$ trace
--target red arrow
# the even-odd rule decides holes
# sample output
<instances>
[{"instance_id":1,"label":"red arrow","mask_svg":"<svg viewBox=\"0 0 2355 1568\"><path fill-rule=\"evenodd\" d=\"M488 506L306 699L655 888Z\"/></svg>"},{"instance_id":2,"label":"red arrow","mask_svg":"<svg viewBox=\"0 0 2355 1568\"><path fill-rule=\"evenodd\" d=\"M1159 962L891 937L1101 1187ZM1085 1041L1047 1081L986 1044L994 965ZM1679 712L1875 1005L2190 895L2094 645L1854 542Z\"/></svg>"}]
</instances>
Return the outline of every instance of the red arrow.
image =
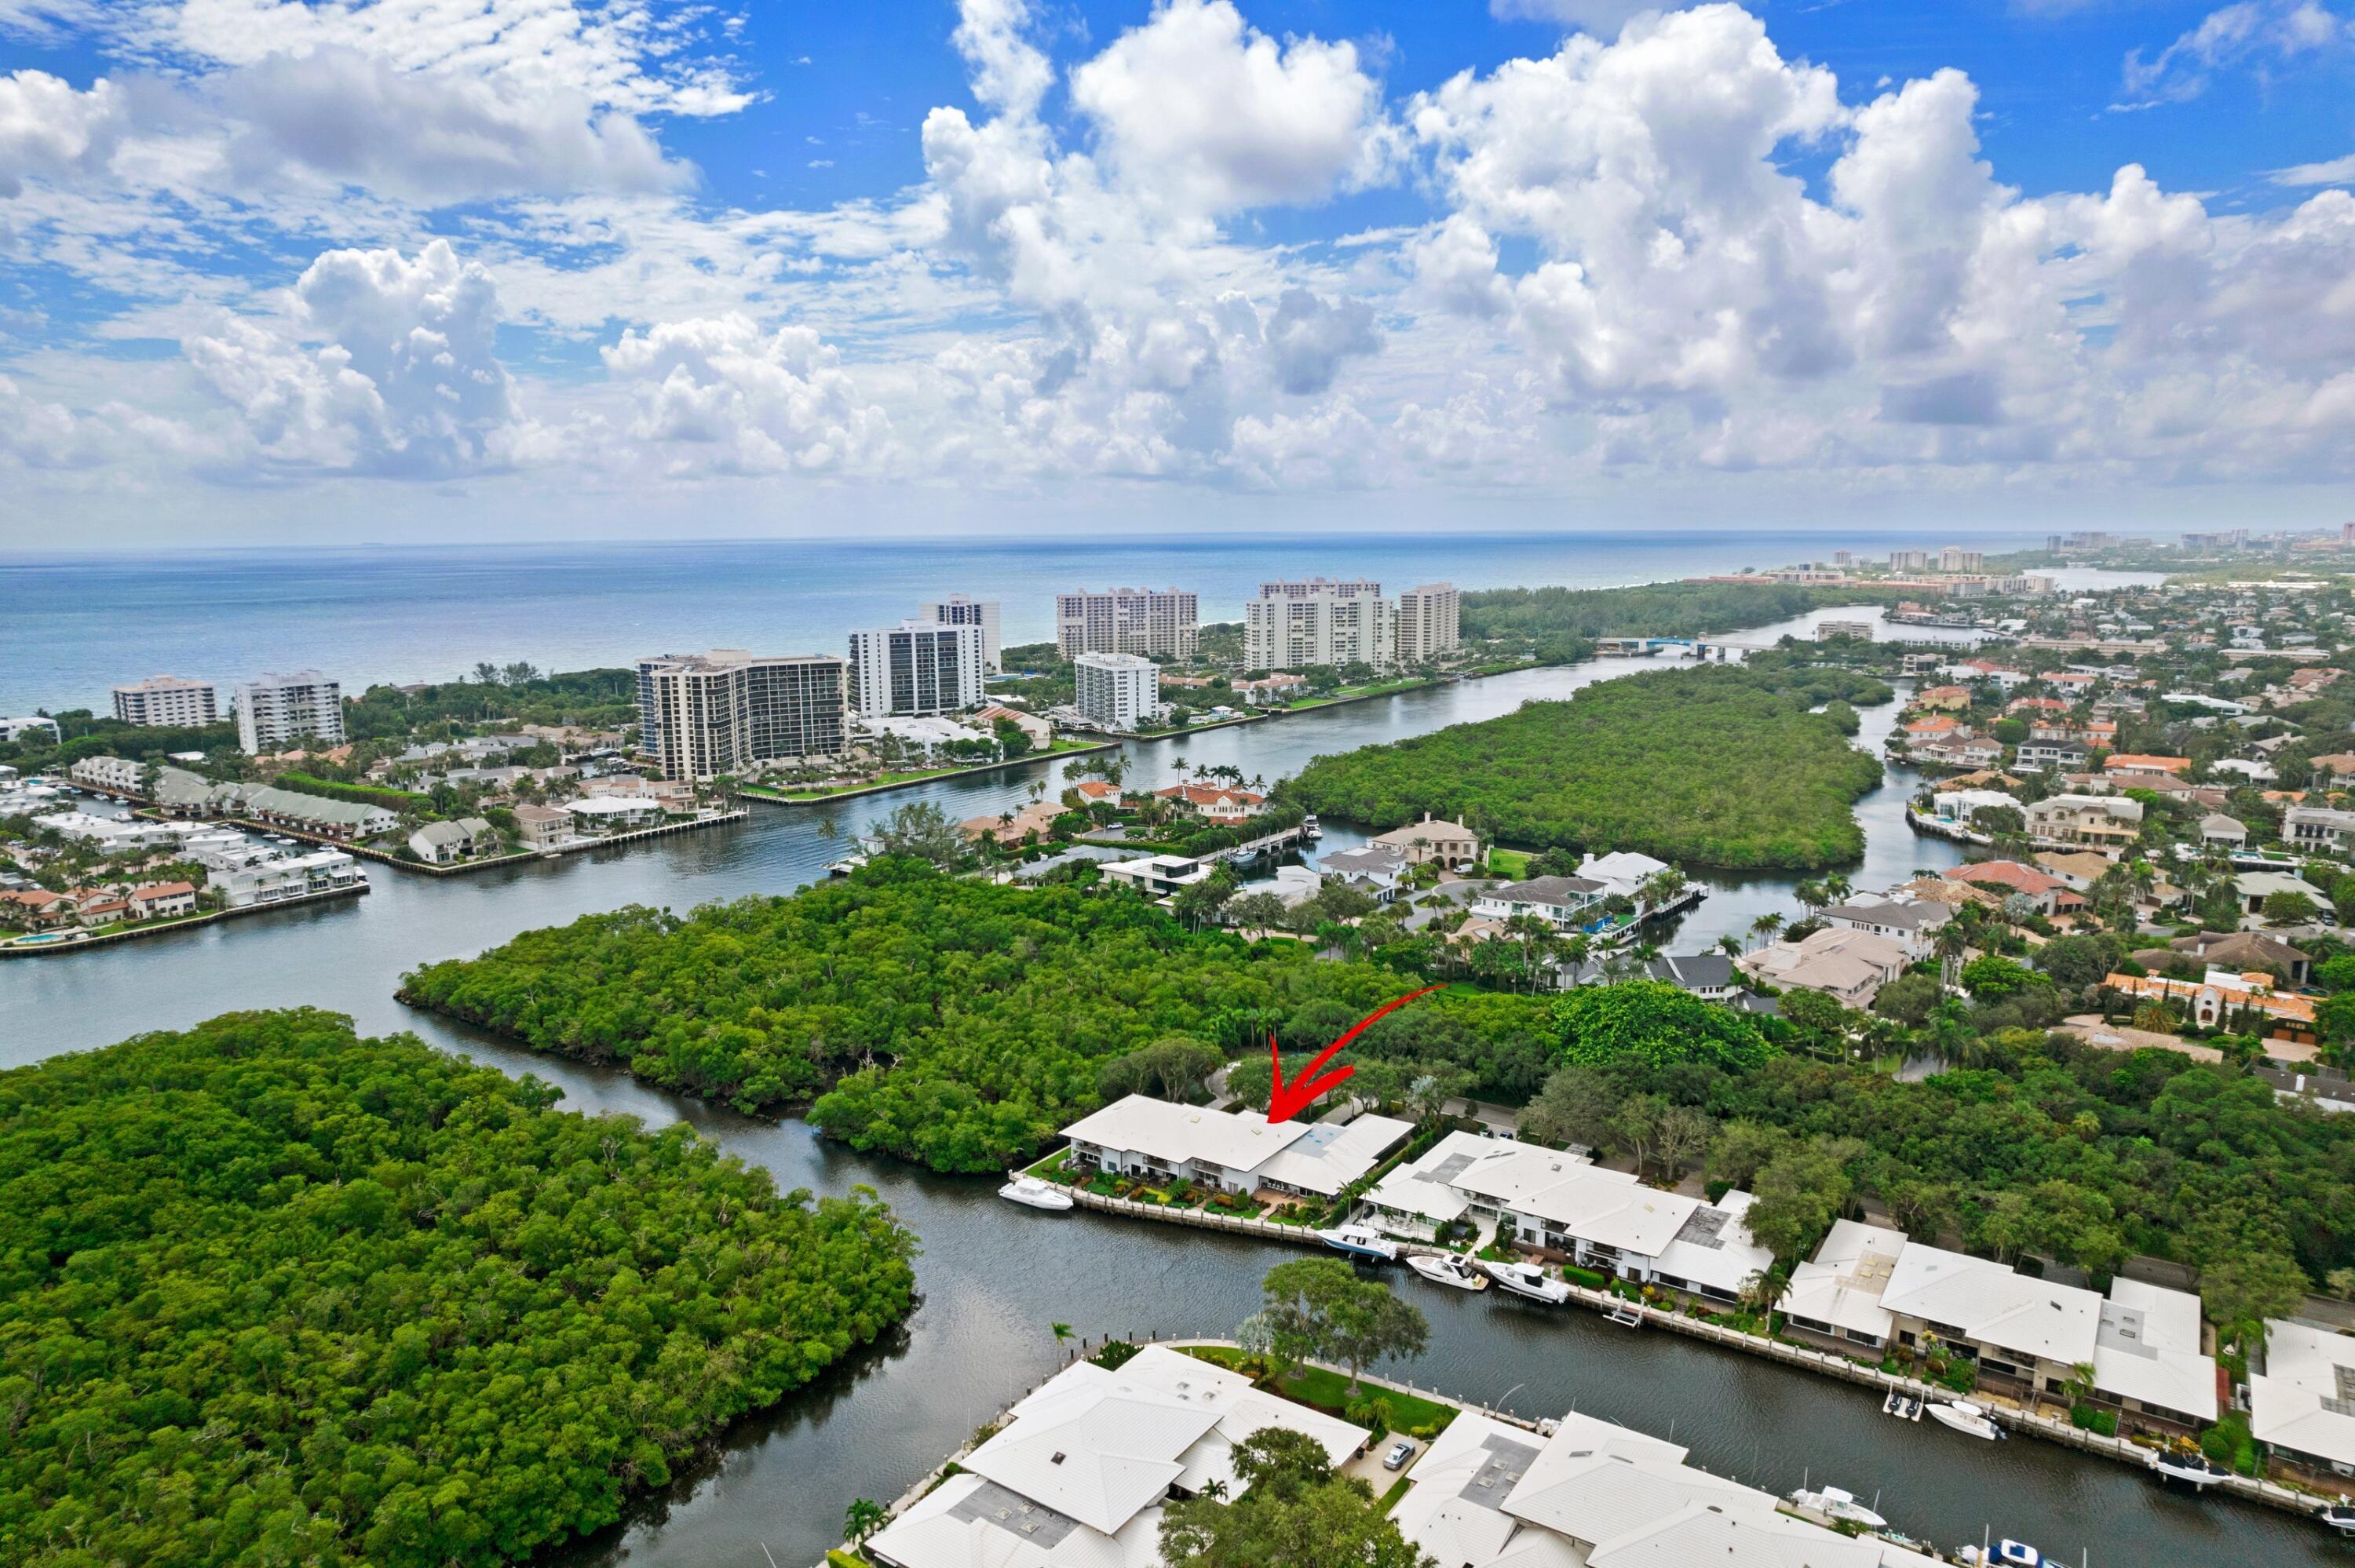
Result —
<instances>
[{"instance_id":1,"label":"red arrow","mask_svg":"<svg viewBox=\"0 0 2355 1568\"><path fill-rule=\"evenodd\" d=\"M1273 1034L1270 1038L1273 1082L1267 1121L1273 1126L1288 1120L1322 1095L1338 1086L1354 1074L1354 1065L1347 1065L1319 1074L1328 1061L1368 1026L1412 1000L1444 987L1433 985L1404 994L1369 1014L1348 1030L1314 1059L1290 1086L1285 1083Z\"/></svg>"}]
</instances>

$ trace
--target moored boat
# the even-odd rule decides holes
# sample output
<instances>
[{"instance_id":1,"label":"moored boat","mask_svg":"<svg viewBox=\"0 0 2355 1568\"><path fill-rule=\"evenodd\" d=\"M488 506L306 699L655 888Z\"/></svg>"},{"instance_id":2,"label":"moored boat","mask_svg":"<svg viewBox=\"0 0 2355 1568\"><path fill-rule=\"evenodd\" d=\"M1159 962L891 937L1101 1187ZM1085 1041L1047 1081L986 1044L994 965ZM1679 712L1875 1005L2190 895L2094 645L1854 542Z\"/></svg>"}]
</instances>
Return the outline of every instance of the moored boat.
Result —
<instances>
[{"instance_id":1,"label":"moored boat","mask_svg":"<svg viewBox=\"0 0 2355 1568\"><path fill-rule=\"evenodd\" d=\"M1921 1397L1908 1393L1901 1389L1891 1389L1884 1401L1883 1413L1903 1420L1921 1421L1925 1402Z\"/></svg>"},{"instance_id":2,"label":"moored boat","mask_svg":"<svg viewBox=\"0 0 2355 1568\"><path fill-rule=\"evenodd\" d=\"M1858 1502L1852 1494L1841 1489L1827 1486L1819 1491L1797 1490L1791 1494L1791 1500L1803 1508L1811 1509L1834 1520L1853 1522L1873 1530L1885 1528L1888 1521L1875 1510Z\"/></svg>"},{"instance_id":3,"label":"moored boat","mask_svg":"<svg viewBox=\"0 0 2355 1568\"><path fill-rule=\"evenodd\" d=\"M1327 1245L1341 1252L1380 1261L1395 1261L1399 1255L1398 1246L1369 1227L1361 1225L1346 1225L1316 1233Z\"/></svg>"},{"instance_id":4,"label":"moored boat","mask_svg":"<svg viewBox=\"0 0 2355 1568\"><path fill-rule=\"evenodd\" d=\"M1966 1401L1957 1401L1950 1404L1934 1404L1927 1406L1926 1413L1930 1418L1953 1430L1987 1440L2002 1439L2006 1435L1982 1407Z\"/></svg>"},{"instance_id":5,"label":"moored boat","mask_svg":"<svg viewBox=\"0 0 2355 1568\"><path fill-rule=\"evenodd\" d=\"M1541 1267L1532 1263L1485 1261L1478 1266L1501 1287L1508 1292L1550 1304L1561 1304L1570 1298L1572 1289L1568 1283L1546 1274Z\"/></svg>"},{"instance_id":6,"label":"moored boat","mask_svg":"<svg viewBox=\"0 0 2355 1568\"><path fill-rule=\"evenodd\" d=\"M1977 1565L1981 1568L2043 1568L2053 1562L2030 1544L2009 1538L2002 1538L1987 1548L1966 1544L1959 1549L1957 1555L1962 1563Z\"/></svg>"},{"instance_id":7,"label":"moored boat","mask_svg":"<svg viewBox=\"0 0 2355 1568\"><path fill-rule=\"evenodd\" d=\"M2321 1522L2343 1535L2355 1539L2355 1504L2343 1500L2334 1504L2327 1505L2318 1510L2317 1516Z\"/></svg>"},{"instance_id":8,"label":"moored boat","mask_svg":"<svg viewBox=\"0 0 2355 1568\"><path fill-rule=\"evenodd\" d=\"M2162 1478L2201 1489L2225 1479L2231 1473L2193 1446L2170 1445L2152 1451L2147 1459L2148 1466Z\"/></svg>"},{"instance_id":9,"label":"moored boat","mask_svg":"<svg viewBox=\"0 0 2355 1568\"><path fill-rule=\"evenodd\" d=\"M1452 1254L1433 1255L1417 1254L1405 1258L1409 1267L1421 1277L1433 1282L1467 1290L1476 1291L1487 1289L1491 1282L1487 1275L1475 1268L1462 1256Z\"/></svg>"},{"instance_id":10,"label":"moored boat","mask_svg":"<svg viewBox=\"0 0 2355 1568\"><path fill-rule=\"evenodd\" d=\"M1017 1177L1000 1188L997 1194L1002 1198L1046 1212L1065 1212L1074 1208L1074 1200L1069 1192L1051 1183L1027 1175Z\"/></svg>"},{"instance_id":11,"label":"moored boat","mask_svg":"<svg viewBox=\"0 0 2355 1568\"><path fill-rule=\"evenodd\" d=\"M1303 840L1309 842L1320 841L1324 834L1316 813L1306 813L1300 823L1300 833Z\"/></svg>"}]
</instances>

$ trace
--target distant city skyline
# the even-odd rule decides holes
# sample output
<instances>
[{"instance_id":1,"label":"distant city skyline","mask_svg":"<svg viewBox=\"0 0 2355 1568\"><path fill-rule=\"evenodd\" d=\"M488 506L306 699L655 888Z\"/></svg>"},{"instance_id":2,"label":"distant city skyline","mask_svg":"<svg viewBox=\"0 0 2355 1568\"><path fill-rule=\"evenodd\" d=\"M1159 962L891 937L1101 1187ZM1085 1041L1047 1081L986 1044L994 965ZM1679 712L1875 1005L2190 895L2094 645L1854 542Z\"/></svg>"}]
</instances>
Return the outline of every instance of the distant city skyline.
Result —
<instances>
[{"instance_id":1,"label":"distant city skyline","mask_svg":"<svg viewBox=\"0 0 2355 1568\"><path fill-rule=\"evenodd\" d=\"M2355 509L2355 328L2342 284L2355 270L2355 0L1927 0L1652 9L1624 0L1493 0L1485 7L1375 0L986 0L885 9L637 5L0 0L0 549L757 535L1082 536L1124 531L1794 527L1831 513L1933 531L2335 525Z\"/></svg>"}]
</instances>

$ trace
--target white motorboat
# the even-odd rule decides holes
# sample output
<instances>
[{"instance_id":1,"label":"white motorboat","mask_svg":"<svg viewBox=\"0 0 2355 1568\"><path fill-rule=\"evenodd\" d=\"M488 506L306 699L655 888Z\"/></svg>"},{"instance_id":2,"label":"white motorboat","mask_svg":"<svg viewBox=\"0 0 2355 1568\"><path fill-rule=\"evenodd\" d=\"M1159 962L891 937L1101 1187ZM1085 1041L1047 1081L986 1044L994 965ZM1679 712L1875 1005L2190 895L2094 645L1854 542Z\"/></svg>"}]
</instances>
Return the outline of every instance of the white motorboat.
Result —
<instances>
[{"instance_id":1,"label":"white motorboat","mask_svg":"<svg viewBox=\"0 0 2355 1568\"><path fill-rule=\"evenodd\" d=\"M998 1190L998 1196L1037 1209L1049 1212L1066 1212L1074 1208L1074 1200L1068 1192L1051 1183L1027 1175L1017 1177Z\"/></svg>"},{"instance_id":2,"label":"white motorboat","mask_svg":"<svg viewBox=\"0 0 2355 1568\"><path fill-rule=\"evenodd\" d=\"M1399 1255L1398 1246L1369 1227L1361 1225L1346 1225L1316 1233L1326 1245L1338 1251L1379 1261L1395 1261Z\"/></svg>"},{"instance_id":3,"label":"white motorboat","mask_svg":"<svg viewBox=\"0 0 2355 1568\"><path fill-rule=\"evenodd\" d=\"M1474 1267L1459 1255L1448 1254L1436 1255L1411 1255L1406 1259L1409 1267L1423 1277L1433 1282L1473 1291L1485 1290L1491 1283L1487 1276Z\"/></svg>"},{"instance_id":4,"label":"white motorboat","mask_svg":"<svg viewBox=\"0 0 2355 1568\"><path fill-rule=\"evenodd\" d=\"M2328 1505L2318 1510L2317 1518L2328 1527L2345 1536L2355 1538L2355 1504L2343 1500Z\"/></svg>"},{"instance_id":5,"label":"white motorboat","mask_svg":"<svg viewBox=\"0 0 2355 1568\"><path fill-rule=\"evenodd\" d=\"M1571 1298L1572 1287L1567 1282L1548 1275L1537 1265L1526 1262L1487 1261L1478 1266L1505 1291L1550 1304L1561 1304Z\"/></svg>"},{"instance_id":6,"label":"white motorboat","mask_svg":"<svg viewBox=\"0 0 2355 1568\"><path fill-rule=\"evenodd\" d=\"M1966 1544L1959 1549L1957 1556L1964 1563L1982 1568L2044 1568L2052 1562L2030 1544L2004 1537L1987 1549ZM2065 1568L2065 1565L2054 1564L2054 1568Z\"/></svg>"},{"instance_id":7,"label":"white motorboat","mask_svg":"<svg viewBox=\"0 0 2355 1568\"><path fill-rule=\"evenodd\" d=\"M1791 1494L1791 1500L1802 1507L1813 1510L1835 1520L1853 1522L1873 1530L1885 1528L1888 1521L1874 1510L1859 1503L1851 1493L1838 1488L1827 1486L1819 1491L1798 1490Z\"/></svg>"},{"instance_id":8,"label":"white motorboat","mask_svg":"<svg viewBox=\"0 0 2355 1568\"><path fill-rule=\"evenodd\" d=\"M2147 1462L2154 1472L2169 1481L2179 1481L2200 1489L2225 1479L2231 1473L2195 1448L2165 1446L2150 1452Z\"/></svg>"},{"instance_id":9,"label":"white motorboat","mask_svg":"<svg viewBox=\"0 0 2355 1568\"><path fill-rule=\"evenodd\" d=\"M1315 812L1305 815L1300 825L1301 837L1305 841L1312 842L1319 841L1323 836L1323 832Z\"/></svg>"},{"instance_id":10,"label":"white motorboat","mask_svg":"<svg viewBox=\"0 0 2355 1568\"><path fill-rule=\"evenodd\" d=\"M1927 1406L1926 1414L1932 1419L1957 1432L1988 1440L2001 1439L2007 1436L1982 1407L1966 1401L1957 1401L1950 1404L1934 1404Z\"/></svg>"}]
</instances>

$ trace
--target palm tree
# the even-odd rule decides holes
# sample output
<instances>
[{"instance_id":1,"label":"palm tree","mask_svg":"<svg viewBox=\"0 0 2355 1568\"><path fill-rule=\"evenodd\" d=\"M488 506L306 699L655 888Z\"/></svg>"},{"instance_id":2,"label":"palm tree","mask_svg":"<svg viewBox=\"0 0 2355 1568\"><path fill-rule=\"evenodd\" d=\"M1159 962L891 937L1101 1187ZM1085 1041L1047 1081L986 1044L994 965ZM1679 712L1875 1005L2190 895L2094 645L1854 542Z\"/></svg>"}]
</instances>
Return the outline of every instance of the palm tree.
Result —
<instances>
[{"instance_id":1,"label":"palm tree","mask_svg":"<svg viewBox=\"0 0 2355 1568\"><path fill-rule=\"evenodd\" d=\"M1772 942L1784 927L1785 918L1778 913L1771 912L1761 916L1753 921L1750 929L1753 935L1761 938L1762 945Z\"/></svg>"},{"instance_id":2,"label":"palm tree","mask_svg":"<svg viewBox=\"0 0 2355 1568\"><path fill-rule=\"evenodd\" d=\"M1968 945L1968 934L1963 920L1958 917L1948 921L1940 927L1934 940L1934 953L1941 959L1941 980L1943 985L1953 986L1959 959Z\"/></svg>"},{"instance_id":3,"label":"palm tree","mask_svg":"<svg viewBox=\"0 0 2355 1568\"><path fill-rule=\"evenodd\" d=\"M854 1547L861 1545L888 1521L888 1515L882 1506L870 1499L860 1498L852 1501L847 1508L845 1524L846 1536Z\"/></svg>"},{"instance_id":4,"label":"palm tree","mask_svg":"<svg viewBox=\"0 0 2355 1568\"><path fill-rule=\"evenodd\" d=\"M1070 1341L1074 1336L1074 1330L1070 1323L1059 1321L1051 1321L1050 1327L1054 1339L1060 1344Z\"/></svg>"},{"instance_id":5,"label":"palm tree","mask_svg":"<svg viewBox=\"0 0 2355 1568\"><path fill-rule=\"evenodd\" d=\"M1720 950L1731 959L1737 959L1743 955L1744 948L1742 942L1737 938L1729 934L1720 938L1717 945Z\"/></svg>"}]
</instances>

